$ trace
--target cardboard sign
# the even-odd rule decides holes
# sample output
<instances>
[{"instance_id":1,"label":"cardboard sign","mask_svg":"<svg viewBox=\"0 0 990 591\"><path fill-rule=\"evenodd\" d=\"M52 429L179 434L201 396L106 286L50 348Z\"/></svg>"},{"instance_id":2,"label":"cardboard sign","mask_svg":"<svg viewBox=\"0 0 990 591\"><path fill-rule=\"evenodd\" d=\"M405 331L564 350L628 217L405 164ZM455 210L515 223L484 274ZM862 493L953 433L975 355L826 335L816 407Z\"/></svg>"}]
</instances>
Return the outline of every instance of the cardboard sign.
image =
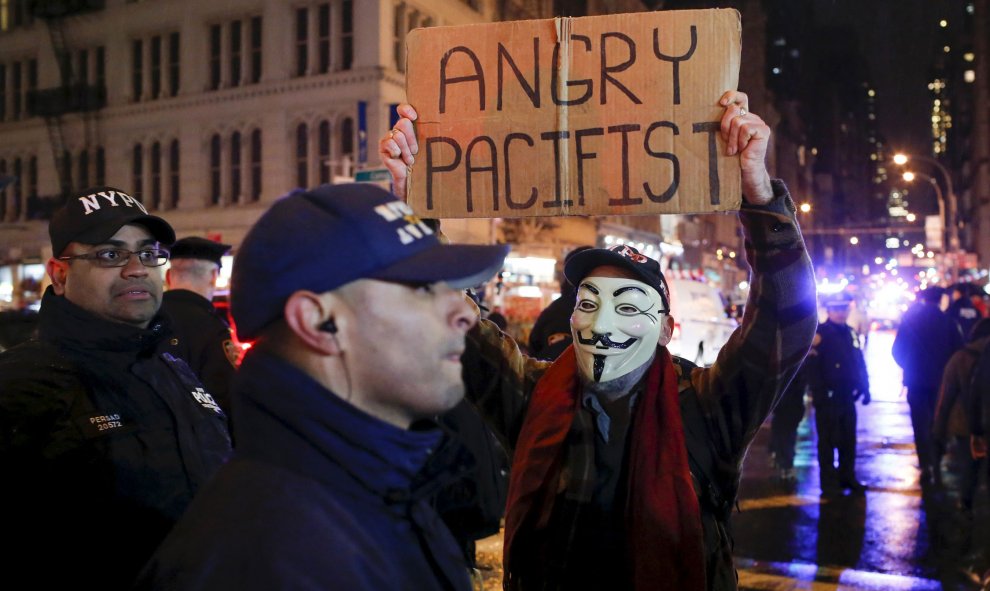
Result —
<instances>
[{"instance_id":1,"label":"cardboard sign","mask_svg":"<svg viewBox=\"0 0 990 591\"><path fill-rule=\"evenodd\" d=\"M697 213L738 209L742 197L738 157L727 157L718 130L723 108L717 104L724 91L738 87L741 23L736 10L715 9L641 13L579 18L563 18L413 30L407 40L407 98L418 113L416 128L420 148L408 185L409 202L420 214L431 217L514 217L599 214Z\"/></svg>"}]
</instances>

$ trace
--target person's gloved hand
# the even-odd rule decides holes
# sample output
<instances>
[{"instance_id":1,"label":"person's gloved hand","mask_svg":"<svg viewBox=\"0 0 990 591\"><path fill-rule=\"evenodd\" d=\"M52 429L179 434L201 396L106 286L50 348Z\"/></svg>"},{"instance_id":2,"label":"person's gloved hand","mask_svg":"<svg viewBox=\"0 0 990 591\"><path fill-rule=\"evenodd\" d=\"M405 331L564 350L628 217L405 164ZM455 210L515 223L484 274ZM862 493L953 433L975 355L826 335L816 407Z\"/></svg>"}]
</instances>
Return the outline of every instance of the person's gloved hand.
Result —
<instances>
[{"instance_id":1,"label":"person's gloved hand","mask_svg":"<svg viewBox=\"0 0 990 591\"><path fill-rule=\"evenodd\" d=\"M864 406L870 404L871 400L871 395L869 390L857 390L854 394L854 401L860 401Z\"/></svg>"}]
</instances>

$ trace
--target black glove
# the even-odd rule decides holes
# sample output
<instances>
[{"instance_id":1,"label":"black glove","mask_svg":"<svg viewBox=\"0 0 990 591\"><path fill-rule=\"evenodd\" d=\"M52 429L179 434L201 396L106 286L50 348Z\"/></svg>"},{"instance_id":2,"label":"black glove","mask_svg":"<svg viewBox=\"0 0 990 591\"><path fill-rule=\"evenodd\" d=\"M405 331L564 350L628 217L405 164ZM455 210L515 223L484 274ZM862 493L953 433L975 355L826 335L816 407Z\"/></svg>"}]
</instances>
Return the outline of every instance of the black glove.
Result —
<instances>
[{"instance_id":1,"label":"black glove","mask_svg":"<svg viewBox=\"0 0 990 591\"><path fill-rule=\"evenodd\" d=\"M854 401L860 401L864 406L870 404L871 400L871 395L869 390L857 390L854 394Z\"/></svg>"}]
</instances>

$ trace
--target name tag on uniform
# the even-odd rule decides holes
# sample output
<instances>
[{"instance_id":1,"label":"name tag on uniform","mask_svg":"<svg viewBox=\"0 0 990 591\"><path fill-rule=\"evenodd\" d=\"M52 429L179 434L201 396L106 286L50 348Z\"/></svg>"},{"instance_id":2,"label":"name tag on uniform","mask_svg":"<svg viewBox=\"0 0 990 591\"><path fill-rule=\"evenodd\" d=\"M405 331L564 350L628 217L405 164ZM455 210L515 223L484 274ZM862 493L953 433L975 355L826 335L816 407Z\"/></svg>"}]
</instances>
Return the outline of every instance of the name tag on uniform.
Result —
<instances>
[{"instance_id":1,"label":"name tag on uniform","mask_svg":"<svg viewBox=\"0 0 990 591\"><path fill-rule=\"evenodd\" d=\"M90 439L106 436L130 433L137 429L133 422L124 418L120 413L112 412L98 412L78 417L75 420L85 436Z\"/></svg>"}]
</instances>

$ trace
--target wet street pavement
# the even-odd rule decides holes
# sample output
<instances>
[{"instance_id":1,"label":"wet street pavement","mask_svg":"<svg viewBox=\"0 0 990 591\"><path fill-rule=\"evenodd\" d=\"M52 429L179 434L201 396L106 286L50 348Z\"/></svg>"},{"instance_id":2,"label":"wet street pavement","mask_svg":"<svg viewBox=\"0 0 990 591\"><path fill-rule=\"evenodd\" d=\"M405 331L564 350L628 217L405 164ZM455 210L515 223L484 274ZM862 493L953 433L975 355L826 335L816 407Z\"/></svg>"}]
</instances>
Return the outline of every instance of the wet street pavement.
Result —
<instances>
[{"instance_id":1,"label":"wet street pavement","mask_svg":"<svg viewBox=\"0 0 990 591\"><path fill-rule=\"evenodd\" d=\"M954 463L947 460L943 488L922 490L907 403L902 393L901 371L890 355L894 332L872 332L866 350L873 400L867 407L858 405L858 478L870 487L864 495L820 496L813 413L809 404L799 428L796 460L797 481L785 482L778 479L767 449L769 421L763 426L746 459L738 512L733 517L736 559L742 590L883 591L966 591L982 588L976 581L990 565L964 547L970 523L955 509L958 481L953 477ZM478 587L488 590L500 589L501 538L494 536L478 543L478 552L483 584ZM978 492L974 520L978 525L974 545L979 548L990 548L990 510L985 482Z\"/></svg>"},{"instance_id":2,"label":"wet street pavement","mask_svg":"<svg viewBox=\"0 0 990 591\"><path fill-rule=\"evenodd\" d=\"M767 451L769 424L765 425L747 457L738 513L733 518L741 589L764 590L812 589L817 590L960 590L981 588L975 581L988 565L968 554L964 544L969 527L955 508L958 481L951 474L954 464L950 461L943 488L921 487L906 399L902 396L901 373L890 355L894 332L872 332L866 350L873 401L868 407L859 406L857 477L870 487L864 495L820 496L813 413L809 407L799 429L796 461L797 481L787 483L778 479ZM988 517L985 487L978 494L974 522L983 526L975 542L986 548Z\"/></svg>"}]
</instances>

